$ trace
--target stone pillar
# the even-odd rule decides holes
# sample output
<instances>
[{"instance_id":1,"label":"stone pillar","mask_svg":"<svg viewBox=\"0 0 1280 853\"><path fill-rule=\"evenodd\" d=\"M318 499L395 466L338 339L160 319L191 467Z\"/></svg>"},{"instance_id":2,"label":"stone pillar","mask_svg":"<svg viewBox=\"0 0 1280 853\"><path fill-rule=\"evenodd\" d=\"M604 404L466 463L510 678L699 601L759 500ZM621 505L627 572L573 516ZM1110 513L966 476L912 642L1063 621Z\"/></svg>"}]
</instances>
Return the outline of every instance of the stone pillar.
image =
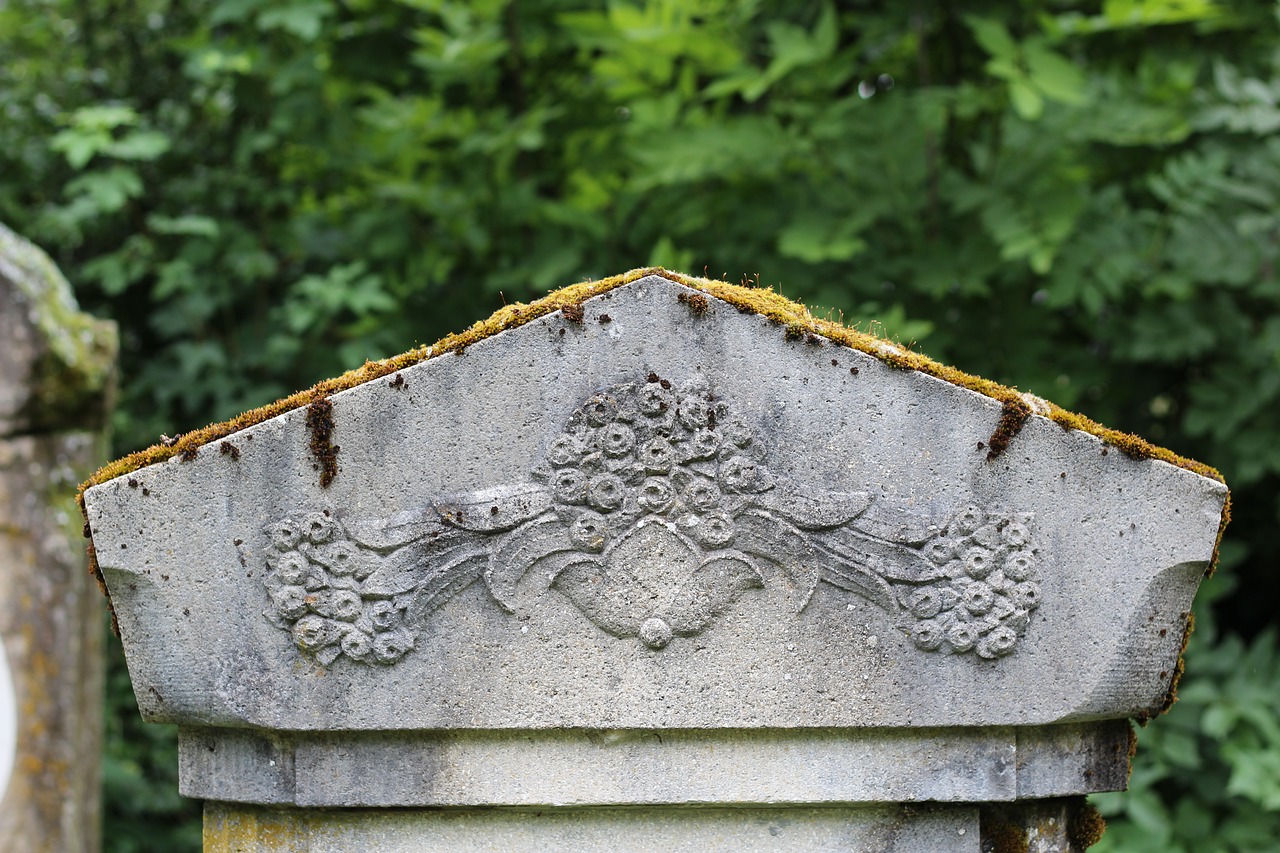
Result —
<instances>
[{"instance_id":1,"label":"stone pillar","mask_svg":"<svg viewBox=\"0 0 1280 853\"><path fill-rule=\"evenodd\" d=\"M66 853L100 849L100 778L103 607L89 575L75 499L77 485L104 459L106 420L114 379L116 340L114 325L79 312L65 279L43 252L0 224L0 853Z\"/></svg>"},{"instance_id":2,"label":"stone pillar","mask_svg":"<svg viewBox=\"0 0 1280 853\"><path fill-rule=\"evenodd\" d=\"M563 290L532 306L512 306L461 335L332 381L283 403L185 437L98 477L84 497L143 716L180 725L180 790L205 800L207 851L473 850L883 850L890 851L1083 850L1099 830L1084 795L1125 787L1132 741L1128 718L1156 714L1171 696L1194 592L1212 557L1227 491L1209 469L870 337L820 321L769 293L655 271Z\"/></svg>"}]
</instances>

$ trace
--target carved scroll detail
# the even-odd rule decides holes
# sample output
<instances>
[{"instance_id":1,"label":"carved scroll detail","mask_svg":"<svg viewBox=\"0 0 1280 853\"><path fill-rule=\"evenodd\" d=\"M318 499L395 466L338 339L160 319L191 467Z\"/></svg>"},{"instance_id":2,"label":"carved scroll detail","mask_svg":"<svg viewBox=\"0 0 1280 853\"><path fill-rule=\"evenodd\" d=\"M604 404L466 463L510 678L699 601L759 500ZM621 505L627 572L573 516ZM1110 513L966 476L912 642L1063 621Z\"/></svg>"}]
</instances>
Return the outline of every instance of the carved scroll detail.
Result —
<instances>
[{"instance_id":1,"label":"carved scroll detail","mask_svg":"<svg viewBox=\"0 0 1280 853\"><path fill-rule=\"evenodd\" d=\"M1041 599L1030 515L966 506L941 523L863 492L841 493L809 489L769 472L766 451L754 429L731 417L730 407L706 386L691 384L677 391L653 374L648 381L619 385L586 401L548 445L545 460L531 471L530 481L460 495L381 519L341 519L331 509L280 520L264 529L270 541L265 582L269 603L263 614L291 635L300 651L326 666L341 656L367 663L392 664L409 652L430 613L481 577L495 602L512 611L522 580L534 569L604 632L660 650L675 638L698 635L751 590L779 585L799 613L806 607L820 582L855 593L891 614L921 650L996 658L1014 651Z\"/></svg>"}]
</instances>

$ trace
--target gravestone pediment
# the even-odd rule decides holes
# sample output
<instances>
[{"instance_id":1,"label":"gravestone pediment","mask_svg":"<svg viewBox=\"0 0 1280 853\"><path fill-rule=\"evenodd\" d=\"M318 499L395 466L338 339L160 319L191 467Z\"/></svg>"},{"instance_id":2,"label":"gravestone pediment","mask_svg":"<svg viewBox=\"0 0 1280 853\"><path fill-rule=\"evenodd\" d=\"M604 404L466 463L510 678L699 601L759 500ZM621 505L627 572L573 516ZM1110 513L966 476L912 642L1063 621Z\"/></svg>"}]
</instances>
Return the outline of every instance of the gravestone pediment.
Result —
<instances>
[{"instance_id":1,"label":"gravestone pediment","mask_svg":"<svg viewBox=\"0 0 1280 853\"><path fill-rule=\"evenodd\" d=\"M870 353L806 332L655 273L239 431L198 450L95 485L84 496L98 563L110 590L141 708L152 721L279 730L680 729L1039 726L1147 714L1164 704L1175 676L1192 598L1211 558L1226 496L1222 483L1162 460L1130 458L1088 433L1031 413L1011 425L1007 406L977 391L894 363L895 346Z\"/></svg>"}]
</instances>

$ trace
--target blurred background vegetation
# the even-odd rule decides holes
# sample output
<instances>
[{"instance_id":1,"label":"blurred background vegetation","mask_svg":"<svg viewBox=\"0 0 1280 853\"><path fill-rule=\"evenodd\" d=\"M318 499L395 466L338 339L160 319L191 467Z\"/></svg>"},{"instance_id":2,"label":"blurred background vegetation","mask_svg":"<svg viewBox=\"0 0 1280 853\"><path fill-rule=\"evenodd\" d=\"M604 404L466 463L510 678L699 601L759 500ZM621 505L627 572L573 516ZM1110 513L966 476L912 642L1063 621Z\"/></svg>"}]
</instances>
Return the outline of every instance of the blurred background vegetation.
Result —
<instances>
[{"instance_id":1,"label":"blurred background vegetation","mask_svg":"<svg viewBox=\"0 0 1280 853\"><path fill-rule=\"evenodd\" d=\"M1179 704L1142 731L1130 793L1094 798L1111 821L1102 851L1273 851L1280 836L1280 658L1276 628L1280 463L1280 27L1276 3L1197 0L792 2L774 0L0 0L0 219L48 249L75 285L82 305L121 324L124 374L113 439L118 454L267 402L324 377L457 330L507 302L528 301L557 286L650 264L773 288L967 370L1017 386L1221 468L1236 505L1218 575L1204 586ZM107 851L198 850L198 805L177 797L173 732L140 723L114 641L105 775Z\"/></svg>"}]
</instances>

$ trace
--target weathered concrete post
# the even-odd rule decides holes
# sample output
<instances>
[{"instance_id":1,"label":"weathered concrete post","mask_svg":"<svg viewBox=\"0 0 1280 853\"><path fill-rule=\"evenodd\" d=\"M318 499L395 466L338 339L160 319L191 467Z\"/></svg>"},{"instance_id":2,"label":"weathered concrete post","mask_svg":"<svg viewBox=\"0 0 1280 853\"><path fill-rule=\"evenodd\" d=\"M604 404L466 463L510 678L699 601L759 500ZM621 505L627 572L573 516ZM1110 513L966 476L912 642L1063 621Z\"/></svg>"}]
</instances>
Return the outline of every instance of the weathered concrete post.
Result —
<instances>
[{"instance_id":1,"label":"weathered concrete post","mask_svg":"<svg viewBox=\"0 0 1280 853\"><path fill-rule=\"evenodd\" d=\"M75 498L76 486L103 460L105 424L114 378L116 338L114 325L79 312L64 278L44 253L0 224L0 853L95 851L99 848L99 762L102 707L102 607L87 571Z\"/></svg>"},{"instance_id":2,"label":"weathered concrete post","mask_svg":"<svg viewBox=\"0 0 1280 853\"><path fill-rule=\"evenodd\" d=\"M113 599L143 715L181 726L181 788L206 802L206 850L858 850L945 851L1082 849L1097 831L1082 795L1125 787L1132 717L1158 713L1174 686L1191 600L1213 554L1227 492L1211 470L997 385L813 317L773 293L642 270L506 309L468 331L107 468L84 495L95 547Z\"/></svg>"}]
</instances>

